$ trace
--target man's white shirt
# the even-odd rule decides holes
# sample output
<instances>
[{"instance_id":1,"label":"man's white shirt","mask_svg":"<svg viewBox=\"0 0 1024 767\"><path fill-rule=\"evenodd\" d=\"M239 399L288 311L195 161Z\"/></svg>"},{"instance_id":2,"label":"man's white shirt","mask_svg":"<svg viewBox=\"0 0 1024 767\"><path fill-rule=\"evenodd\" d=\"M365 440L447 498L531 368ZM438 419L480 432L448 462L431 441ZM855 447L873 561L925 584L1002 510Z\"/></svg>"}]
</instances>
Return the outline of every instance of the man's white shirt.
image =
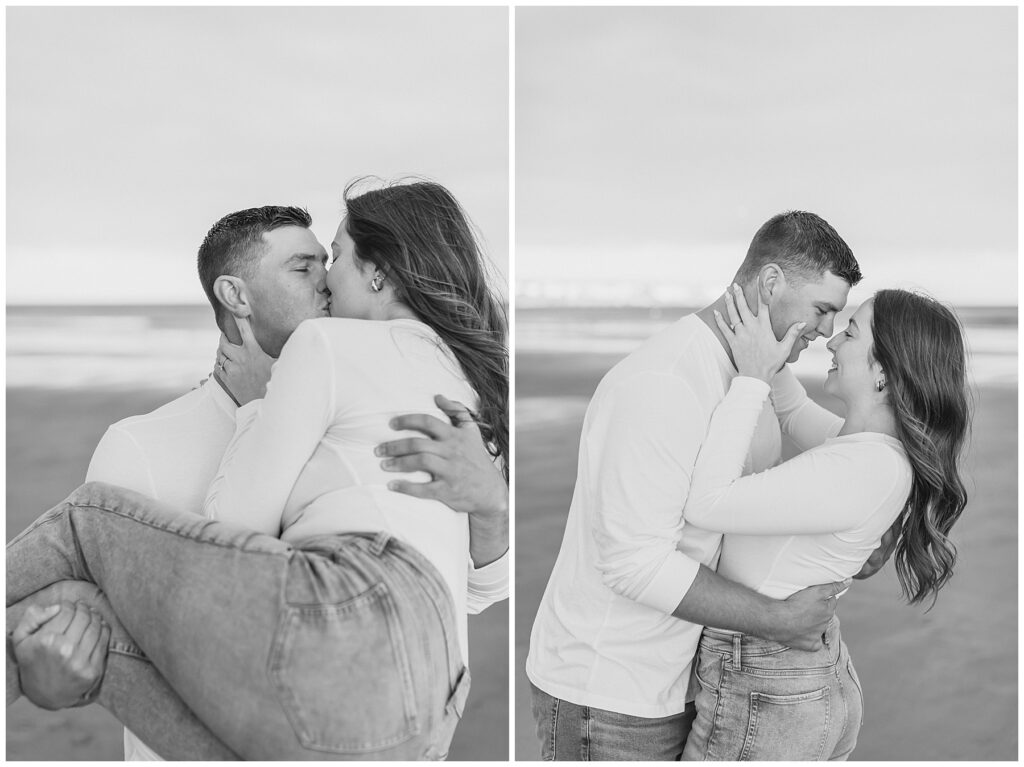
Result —
<instances>
[{"instance_id":1,"label":"man's white shirt","mask_svg":"<svg viewBox=\"0 0 1024 767\"><path fill-rule=\"evenodd\" d=\"M236 406L220 385L211 377L197 388L150 413L127 418L109 427L96 448L88 469L86 481L99 481L121 486L142 493L177 509L202 514L205 497L236 427ZM509 558L507 553L489 566L469 571L469 612L478 612L488 605L505 598L508 593ZM125 728L125 761L162 760L157 754Z\"/></svg>"},{"instance_id":2,"label":"man's white shirt","mask_svg":"<svg viewBox=\"0 0 1024 767\"><path fill-rule=\"evenodd\" d=\"M696 315L689 315L656 335L615 366L600 383L586 413L580 443L577 480L562 545L534 623L526 671L532 683L557 699L651 719L680 713L687 703L691 665L703 627L671 616L693 582L701 564L716 567L722 535L684 524L683 513L692 471L714 409L725 395L736 372L720 342ZM781 429L769 401L761 413L743 473L759 472L776 464L781 456Z\"/></svg>"},{"instance_id":3,"label":"man's white shirt","mask_svg":"<svg viewBox=\"0 0 1024 767\"><path fill-rule=\"evenodd\" d=\"M203 500L218 468L224 452L235 431L235 404L217 382L211 378L201 386L150 413L127 418L109 427L96 448L88 469L86 480L107 482L145 494L180 510L202 513ZM125 761L162 760L157 754L126 728L124 736Z\"/></svg>"}]
</instances>

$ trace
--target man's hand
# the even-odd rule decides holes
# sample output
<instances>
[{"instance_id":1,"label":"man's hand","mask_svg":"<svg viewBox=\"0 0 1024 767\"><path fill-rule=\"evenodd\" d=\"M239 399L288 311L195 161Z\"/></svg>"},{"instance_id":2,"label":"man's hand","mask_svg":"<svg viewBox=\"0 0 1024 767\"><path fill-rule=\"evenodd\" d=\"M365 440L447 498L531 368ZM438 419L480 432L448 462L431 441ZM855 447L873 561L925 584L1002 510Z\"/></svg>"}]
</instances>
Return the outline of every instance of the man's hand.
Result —
<instances>
[{"instance_id":1,"label":"man's hand","mask_svg":"<svg viewBox=\"0 0 1024 767\"><path fill-rule=\"evenodd\" d=\"M234 317L235 321L240 333L242 345L235 345L222 333L218 348L218 359L215 369L214 375L233 397L239 406L265 396L267 383L270 379L272 365L276 360L264 352L253 334L249 320L245 317Z\"/></svg>"},{"instance_id":2,"label":"man's hand","mask_svg":"<svg viewBox=\"0 0 1024 767\"><path fill-rule=\"evenodd\" d=\"M872 553L859 572L852 577L856 579L865 579L870 577L880 570L886 563L894 552L903 520L902 514L893 524L882 537L878 548Z\"/></svg>"},{"instance_id":3,"label":"man's hand","mask_svg":"<svg viewBox=\"0 0 1024 767\"><path fill-rule=\"evenodd\" d=\"M87 704L95 698L105 671L110 629L99 615L83 604L62 604L43 608L30 605L12 634L13 652L18 664L21 689L24 695L41 708L52 710Z\"/></svg>"},{"instance_id":4,"label":"man's hand","mask_svg":"<svg viewBox=\"0 0 1024 767\"><path fill-rule=\"evenodd\" d=\"M838 596L846 591L851 581L850 580L809 587L795 593L780 603L784 609L785 621L766 638L796 649L811 651L819 649L822 645L822 636L835 612Z\"/></svg>"},{"instance_id":5,"label":"man's hand","mask_svg":"<svg viewBox=\"0 0 1024 767\"><path fill-rule=\"evenodd\" d=\"M440 500L455 510L472 514L489 512L508 514L508 489L501 472L488 452L472 415L462 404L438 395L434 401L453 422L448 424L432 416L420 414L398 416L390 422L391 429L418 431L430 438L406 438L380 444L375 449L375 454L386 458L380 463L383 470L397 472L424 471L432 476L431 482L391 481L388 486L392 490L417 497Z\"/></svg>"},{"instance_id":6,"label":"man's hand","mask_svg":"<svg viewBox=\"0 0 1024 767\"><path fill-rule=\"evenodd\" d=\"M385 471L402 472L424 471L432 475L429 483L395 479L387 485L394 491L420 498L439 500L453 509L470 514L471 554L477 568L497 559L508 549L508 487L500 470L487 450L473 416L465 406L438 395L434 402L451 420L450 424L429 415L415 414L395 417L390 424L392 429L417 431L429 438L405 438L381 444L375 448L375 454L384 458L380 464Z\"/></svg>"}]
</instances>

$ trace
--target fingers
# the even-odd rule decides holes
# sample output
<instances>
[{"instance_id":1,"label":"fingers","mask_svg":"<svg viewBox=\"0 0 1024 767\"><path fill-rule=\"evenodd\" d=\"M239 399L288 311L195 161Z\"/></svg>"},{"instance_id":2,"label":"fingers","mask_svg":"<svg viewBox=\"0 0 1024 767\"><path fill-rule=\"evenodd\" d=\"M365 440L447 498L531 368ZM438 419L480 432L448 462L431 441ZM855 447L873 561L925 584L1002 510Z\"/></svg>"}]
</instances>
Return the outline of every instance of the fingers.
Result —
<instances>
[{"instance_id":1,"label":"fingers","mask_svg":"<svg viewBox=\"0 0 1024 767\"><path fill-rule=\"evenodd\" d=\"M220 337L218 345L218 363L224 359L231 359L239 349L239 347L231 342L223 333Z\"/></svg>"},{"instance_id":2,"label":"fingers","mask_svg":"<svg viewBox=\"0 0 1024 767\"><path fill-rule=\"evenodd\" d=\"M76 643L80 641L85 633L91 622L93 617L91 612L88 607L81 603L77 603L74 608L74 614L70 623L64 632L65 636L71 641Z\"/></svg>"},{"instance_id":3,"label":"fingers","mask_svg":"<svg viewBox=\"0 0 1024 767\"><path fill-rule=\"evenodd\" d=\"M472 411L462 403L457 401L451 400L439 394L435 396L434 401L437 406L448 416L451 421L453 426L459 427L470 426L477 426L475 417Z\"/></svg>"},{"instance_id":4,"label":"fingers","mask_svg":"<svg viewBox=\"0 0 1024 767\"><path fill-rule=\"evenodd\" d=\"M111 633L110 626L104 622L101 626L98 640L92 650L89 659L90 664L99 665L106 656L109 648Z\"/></svg>"},{"instance_id":5,"label":"fingers","mask_svg":"<svg viewBox=\"0 0 1024 767\"><path fill-rule=\"evenodd\" d=\"M394 480L388 483L388 487L390 490L418 498L437 500L443 500L442 495L443 488L442 483L434 482L413 482L405 480Z\"/></svg>"},{"instance_id":6,"label":"fingers","mask_svg":"<svg viewBox=\"0 0 1024 767\"><path fill-rule=\"evenodd\" d=\"M61 604L48 605L50 606L41 607L34 605L27 607L24 614L12 633L12 640L16 645L32 634L57 615L61 609Z\"/></svg>"},{"instance_id":7,"label":"fingers","mask_svg":"<svg viewBox=\"0 0 1024 767\"><path fill-rule=\"evenodd\" d=\"M441 474L444 466L443 459L431 453L417 453L398 457L385 459L381 464L382 468L387 471L400 472L408 472L421 471L429 473L434 476Z\"/></svg>"},{"instance_id":8,"label":"fingers","mask_svg":"<svg viewBox=\"0 0 1024 767\"><path fill-rule=\"evenodd\" d=\"M799 322L793 324L787 331L780 344L787 357L798 339L799 335L806 326L806 322Z\"/></svg>"},{"instance_id":9,"label":"fingers","mask_svg":"<svg viewBox=\"0 0 1024 767\"><path fill-rule=\"evenodd\" d=\"M250 347L254 345L258 348L261 348L258 343L253 333L250 322L248 317L239 317L235 316L235 321L240 333L243 347Z\"/></svg>"},{"instance_id":10,"label":"fingers","mask_svg":"<svg viewBox=\"0 0 1024 767\"><path fill-rule=\"evenodd\" d=\"M731 289L726 291L725 302L730 324L734 328L741 323L741 319L735 303L736 298L735 291Z\"/></svg>"},{"instance_id":11,"label":"fingers","mask_svg":"<svg viewBox=\"0 0 1024 767\"><path fill-rule=\"evenodd\" d=\"M734 300L742 322L748 323L754 320L754 317L748 306L745 295L739 285L734 283L732 287L733 288Z\"/></svg>"},{"instance_id":12,"label":"fingers","mask_svg":"<svg viewBox=\"0 0 1024 767\"><path fill-rule=\"evenodd\" d=\"M852 579L845 579L844 581L836 582L829 584L832 593L829 599L836 599L846 593L852 583Z\"/></svg>"},{"instance_id":13,"label":"fingers","mask_svg":"<svg viewBox=\"0 0 1024 767\"><path fill-rule=\"evenodd\" d=\"M92 613L88 624L82 635L79 643L81 652L91 657L92 653L99 641L101 636L104 623L98 614Z\"/></svg>"},{"instance_id":14,"label":"fingers","mask_svg":"<svg viewBox=\"0 0 1024 767\"><path fill-rule=\"evenodd\" d=\"M439 454L442 448L440 442L421 438L407 438L383 443L377 446L374 451L375 455L396 457L429 452Z\"/></svg>"},{"instance_id":15,"label":"fingers","mask_svg":"<svg viewBox=\"0 0 1024 767\"><path fill-rule=\"evenodd\" d=\"M764 301L759 281L755 286L755 291L757 299L757 305L758 311L757 315L759 319L767 320L770 316L770 311L766 302Z\"/></svg>"},{"instance_id":16,"label":"fingers","mask_svg":"<svg viewBox=\"0 0 1024 767\"><path fill-rule=\"evenodd\" d=\"M797 593L806 595L808 600L815 600L828 601L832 600L839 594L845 591L852 582L851 578L844 581L840 581L808 587Z\"/></svg>"},{"instance_id":17,"label":"fingers","mask_svg":"<svg viewBox=\"0 0 1024 767\"><path fill-rule=\"evenodd\" d=\"M50 632L63 634L67 629L75 615L74 605L67 601L62 601L59 605L60 609L59 613L46 626L47 630Z\"/></svg>"},{"instance_id":18,"label":"fingers","mask_svg":"<svg viewBox=\"0 0 1024 767\"><path fill-rule=\"evenodd\" d=\"M734 333L731 327L725 321L718 310L713 310L716 323L723 335L730 344L731 345L732 340L734 337Z\"/></svg>"},{"instance_id":19,"label":"fingers","mask_svg":"<svg viewBox=\"0 0 1024 767\"><path fill-rule=\"evenodd\" d=\"M452 426L435 417L424 414L408 414L393 418L390 422L390 427L395 430L409 430L418 431L435 439L443 439L451 432Z\"/></svg>"}]
</instances>

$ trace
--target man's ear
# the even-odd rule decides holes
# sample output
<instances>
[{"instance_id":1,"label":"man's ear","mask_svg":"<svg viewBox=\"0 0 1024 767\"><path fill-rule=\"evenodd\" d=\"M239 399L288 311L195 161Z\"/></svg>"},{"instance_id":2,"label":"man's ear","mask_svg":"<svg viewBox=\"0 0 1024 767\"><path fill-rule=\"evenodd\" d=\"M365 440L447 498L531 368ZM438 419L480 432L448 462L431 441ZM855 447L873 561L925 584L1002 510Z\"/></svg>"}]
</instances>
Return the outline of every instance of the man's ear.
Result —
<instances>
[{"instance_id":1,"label":"man's ear","mask_svg":"<svg viewBox=\"0 0 1024 767\"><path fill-rule=\"evenodd\" d=\"M232 316L243 317L249 317L252 313L247 287L243 279L230 275L221 275L215 281L213 287L214 295L221 304Z\"/></svg>"},{"instance_id":2,"label":"man's ear","mask_svg":"<svg viewBox=\"0 0 1024 767\"><path fill-rule=\"evenodd\" d=\"M758 273L757 284L757 289L760 293L761 297L765 304L770 304L770 300L775 293L786 284L785 277L780 267L772 262L763 266Z\"/></svg>"}]
</instances>

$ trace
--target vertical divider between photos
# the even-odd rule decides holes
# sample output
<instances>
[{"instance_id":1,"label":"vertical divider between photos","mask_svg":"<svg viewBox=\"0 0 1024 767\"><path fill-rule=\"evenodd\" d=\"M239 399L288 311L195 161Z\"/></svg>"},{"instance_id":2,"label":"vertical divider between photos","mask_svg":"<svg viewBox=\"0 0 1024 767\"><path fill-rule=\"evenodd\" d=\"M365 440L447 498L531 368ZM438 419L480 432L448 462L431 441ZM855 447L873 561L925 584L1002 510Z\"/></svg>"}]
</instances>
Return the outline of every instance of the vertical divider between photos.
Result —
<instances>
[{"instance_id":1,"label":"vertical divider between photos","mask_svg":"<svg viewBox=\"0 0 1024 767\"><path fill-rule=\"evenodd\" d=\"M509 661L508 708L509 714L508 733L509 761L515 760L515 691L516 583L515 488L516 472L515 457L516 453L515 382L516 293L515 224L516 220L515 171L515 5L509 4L508 9L508 202L509 209L508 242L508 292L509 413L509 545L510 575L508 647Z\"/></svg>"}]
</instances>

